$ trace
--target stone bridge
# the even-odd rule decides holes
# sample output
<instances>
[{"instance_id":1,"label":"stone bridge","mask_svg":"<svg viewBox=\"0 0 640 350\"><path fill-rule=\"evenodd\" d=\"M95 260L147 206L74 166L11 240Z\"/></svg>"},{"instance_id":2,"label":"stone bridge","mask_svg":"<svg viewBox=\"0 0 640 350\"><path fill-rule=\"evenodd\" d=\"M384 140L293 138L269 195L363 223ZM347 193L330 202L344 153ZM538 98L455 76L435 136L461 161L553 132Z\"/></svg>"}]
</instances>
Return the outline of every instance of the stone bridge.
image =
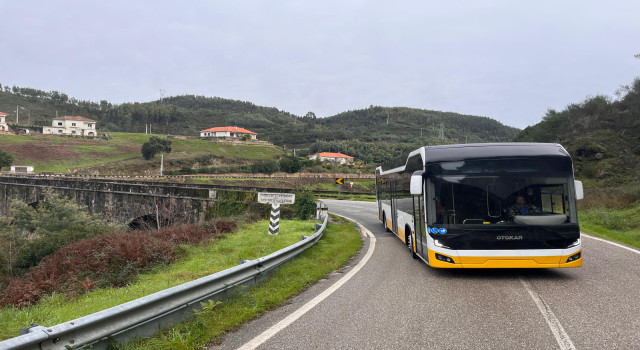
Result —
<instances>
[{"instance_id":1,"label":"stone bridge","mask_svg":"<svg viewBox=\"0 0 640 350\"><path fill-rule=\"evenodd\" d=\"M208 216L215 215L217 206L227 201L241 202L248 204L255 202L256 192L263 189L156 182L135 181L57 176L1 175L0 180L0 216L7 216L11 200L20 200L28 204L37 205L44 189L49 188L75 201L78 205L87 207L90 213L96 214L108 220L129 224L138 221L155 221L157 217L164 221L177 222L201 222ZM270 192L283 192L283 189L269 189Z\"/></svg>"}]
</instances>

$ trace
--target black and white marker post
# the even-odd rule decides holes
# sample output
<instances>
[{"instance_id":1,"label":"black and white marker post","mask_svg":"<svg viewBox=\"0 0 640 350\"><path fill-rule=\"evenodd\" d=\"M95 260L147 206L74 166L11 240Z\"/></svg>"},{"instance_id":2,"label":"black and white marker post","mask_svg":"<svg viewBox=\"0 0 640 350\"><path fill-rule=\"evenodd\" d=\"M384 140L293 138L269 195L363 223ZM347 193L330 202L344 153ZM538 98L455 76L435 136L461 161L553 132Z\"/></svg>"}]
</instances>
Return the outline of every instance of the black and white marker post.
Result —
<instances>
[{"instance_id":1,"label":"black and white marker post","mask_svg":"<svg viewBox=\"0 0 640 350\"><path fill-rule=\"evenodd\" d=\"M280 211L280 204L272 204L270 219L269 234L275 235L279 234Z\"/></svg>"},{"instance_id":2,"label":"black and white marker post","mask_svg":"<svg viewBox=\"0 0 640 350\"><path fill-rule=\"evenodd\" d=\"M280 205L285 204L294 204L295 200L295 194L279 193L272 193L258 192L258 203L268 203L272 205L270 219L269 234L274 235L279 234L280 214Z\"/></svg>"}]
</instances>

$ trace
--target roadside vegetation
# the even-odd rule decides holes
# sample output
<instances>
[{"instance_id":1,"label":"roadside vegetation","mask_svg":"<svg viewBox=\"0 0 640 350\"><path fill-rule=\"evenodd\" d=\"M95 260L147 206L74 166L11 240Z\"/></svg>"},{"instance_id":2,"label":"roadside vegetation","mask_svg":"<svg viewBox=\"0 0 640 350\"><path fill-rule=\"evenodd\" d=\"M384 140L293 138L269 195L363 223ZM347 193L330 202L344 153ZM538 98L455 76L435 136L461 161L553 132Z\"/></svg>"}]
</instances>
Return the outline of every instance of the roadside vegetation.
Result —
<instances>
[{"instance_id":1,"label":"roadside vegetation","mask_svg":"<svg viewBox=\"0 0 640 350\"><path fill-rule=\"evenodd\" d=\"M9 216L0 218L0 287L4 287L8 282L9 278L22 276L31 268L39 264L43 258L68 244L104 233L114 233L124 227L116 224L107 222L96 216L88 214L87 208L83 208L65 198L58 195L49 189L45 189L37 202L29 205L21 201L12 201L9 206ZM0 295L0 305L3 299Z\"/></svg>"},{"instance_id":2,"label":"roadside vegetation","mask_svg":"<svg viewBox=\"0 0 640 350\"><path fill-rule=\"evenodd\" d=\"M149 339L144 339L122 346L125 350L180 349L200 349L207 345L221 340L224 335L240 327L243 323L279 306L331 272L341 267L358 251L361 245L360 235L353 224L339 217L332 216L322 239L314 246L305 251L297 258L282 267L263 283L236 296L220 302L205 304L204 309L190 320L170 328ZM236 261L243 256L231 250L229 259Z\"/></svg>"},{"instance_id":3,"label":"roadside vegetation","mask_svg":"<svg viewBox=\"0 0 640 350\"><path fill-rule=\"evenodd\" d=\"M284 209L281 215L297 220L281 220L280 235L274 236L268 234L268 220L263 220L264 205L248 205L245 198L229 196L207 215L211 218L201 225L178 225L143 231L119 231L120 227L91 216L66 199L46 190L35 207L18 202L12 202L12 216L2 220L1 230L4 238L1 252L4 270L4 279L0 284L0 340L18 335L18 329L33 323L53 325L89 314L235 266L241 260L261 257L299 241L300 236L313 234L315 220L308 220L315 213L315 197L309 192L297 192L295 204ZM323 260L335 257L333 264L317 259L314 264L339 267L357 248L344 257L348 245L325 253ZM298 291L314 279L302 279L290 287ZM6 259L7 249L14 255L14 259ZM301 274L315 276L316 271ZM359 237L356 232L355 238L359 247Z\"/></svg>"},{"instance_id":4,"label":"roadside vegetation","mask_svg":"<svg viewBox=\"0 0 640 350\"><path fill-rule=\"evenodd\" d=\"M242 259L254 259L268 254L299 241L301 234L308 235L313 233L314 221L285 220L281 221L280 234L276 236L268 235L268 221L263 220L242 226L234 234L218 235L209 235L209 239L198 245L188 245L184 240L174 248L163 247L167 249L179 249L173 254L174 260L170 265L167 260L160 261L149 269L143 270L118 288L109 286L101 287L95 286L82 294L56 292L43 297L35 304L24 307L7 305L0 309L0 338L4 339L18 335L18 329L33 323L52 325L64 322L126 302L183 283L235 266ZM129 253L141 257L147 252L137 253L134 248L141 248L137 243L130 249L123 247ZM133 235L131 239L121 242L125 245L143 236ZM117 277L117 271L109 271L108 275ZM240 217L234 221L242 222L248 218ZM120 256L117 251L109 254L114 257ZM175 229L189 233L189 228L185 230L179 228ZM169 238L158 236L158 241ZM151 241L145 238L144 242ZM160 244L156 242L154 247ZM73 257L65 254L69 258Z\"/></svg>"},{"instance_id":5,"label":"roadside vegetation","mask_svg":"<svg viewBox=\"0 0 640 350\"><path fill-rule=\"evenodd\" d=\"M595 187L585 189L585 199L579 202L579 217L581 230L586 233L611 240L620 242L627 245L640 248L640 184L631 184L612 188L599 188Z\"/></svg>"}]
</instances>

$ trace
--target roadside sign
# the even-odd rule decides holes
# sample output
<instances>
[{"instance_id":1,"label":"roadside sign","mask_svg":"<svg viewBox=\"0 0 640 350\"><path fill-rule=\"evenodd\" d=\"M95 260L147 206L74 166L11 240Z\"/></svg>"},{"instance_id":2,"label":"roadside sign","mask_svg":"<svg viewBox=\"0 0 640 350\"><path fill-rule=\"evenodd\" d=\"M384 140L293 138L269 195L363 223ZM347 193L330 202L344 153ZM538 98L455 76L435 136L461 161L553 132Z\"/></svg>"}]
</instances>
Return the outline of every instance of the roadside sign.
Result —
<instances>
[{"instance_id":1,"label":"roadside sign","mask_svg":"<svg viewBox=\"0 0 640 350\"><path fill-rule=\"evenodd\" d=\"M337 184L342 185L344 184L344 178L338 178L335 180Z\"/></svg>"},{"instance_id":2,"label":"roadside sign","mask_svg":"<svg viewBox=\"0 0 640 350\"><path fill-rule=\"evenodd\" d=\"M280 204L294 204L295 200L295 194L281 193L274 193L258 192L258 203L269 203L272 205L270 217L269 234L274 235L279 234L280 208Z\"/></svg>"},{"instance_id":3,"label":"roadside sign","mask_svg":"<svg viewBox=\"0 0 640 350\"><path fill-rule=\"evenodd\" d=\"M258 203L283 204L295 204L295 194L283 193L274 193L258 192Z\"/></svg>"}]
</instances>

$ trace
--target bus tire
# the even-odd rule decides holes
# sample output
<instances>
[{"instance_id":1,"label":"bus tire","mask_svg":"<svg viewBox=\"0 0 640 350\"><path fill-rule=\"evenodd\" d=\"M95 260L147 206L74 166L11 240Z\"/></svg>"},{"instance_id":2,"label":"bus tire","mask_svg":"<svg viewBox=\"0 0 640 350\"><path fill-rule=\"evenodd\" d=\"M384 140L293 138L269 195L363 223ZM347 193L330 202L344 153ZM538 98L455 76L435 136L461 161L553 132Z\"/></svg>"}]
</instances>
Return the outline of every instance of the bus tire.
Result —
<instances>
[{"instance_id":1,"label":"bus tire","mask_svg":"<svg viewBox=\"0 0 640 350\"><path fill-rule=\"evenodd\" d=\"M386 214L387 213L383 212L382 220L384 228L385 228L386 232L391 232L391 230L387 227Z\"/></svg>"},{"instance_id":2,"label":"bus tire","mask_svg":"<svg viewBox=\"0 0 640 350\"><path fill-rule=\"evenodd\" d=\"M408 226L406 227L405 228L405 241L412 255L413 260L414 259L417 259L417 256L414 251L413 246L413 236L412 236L410 228Z\"/></svg>"}]
</instances>

